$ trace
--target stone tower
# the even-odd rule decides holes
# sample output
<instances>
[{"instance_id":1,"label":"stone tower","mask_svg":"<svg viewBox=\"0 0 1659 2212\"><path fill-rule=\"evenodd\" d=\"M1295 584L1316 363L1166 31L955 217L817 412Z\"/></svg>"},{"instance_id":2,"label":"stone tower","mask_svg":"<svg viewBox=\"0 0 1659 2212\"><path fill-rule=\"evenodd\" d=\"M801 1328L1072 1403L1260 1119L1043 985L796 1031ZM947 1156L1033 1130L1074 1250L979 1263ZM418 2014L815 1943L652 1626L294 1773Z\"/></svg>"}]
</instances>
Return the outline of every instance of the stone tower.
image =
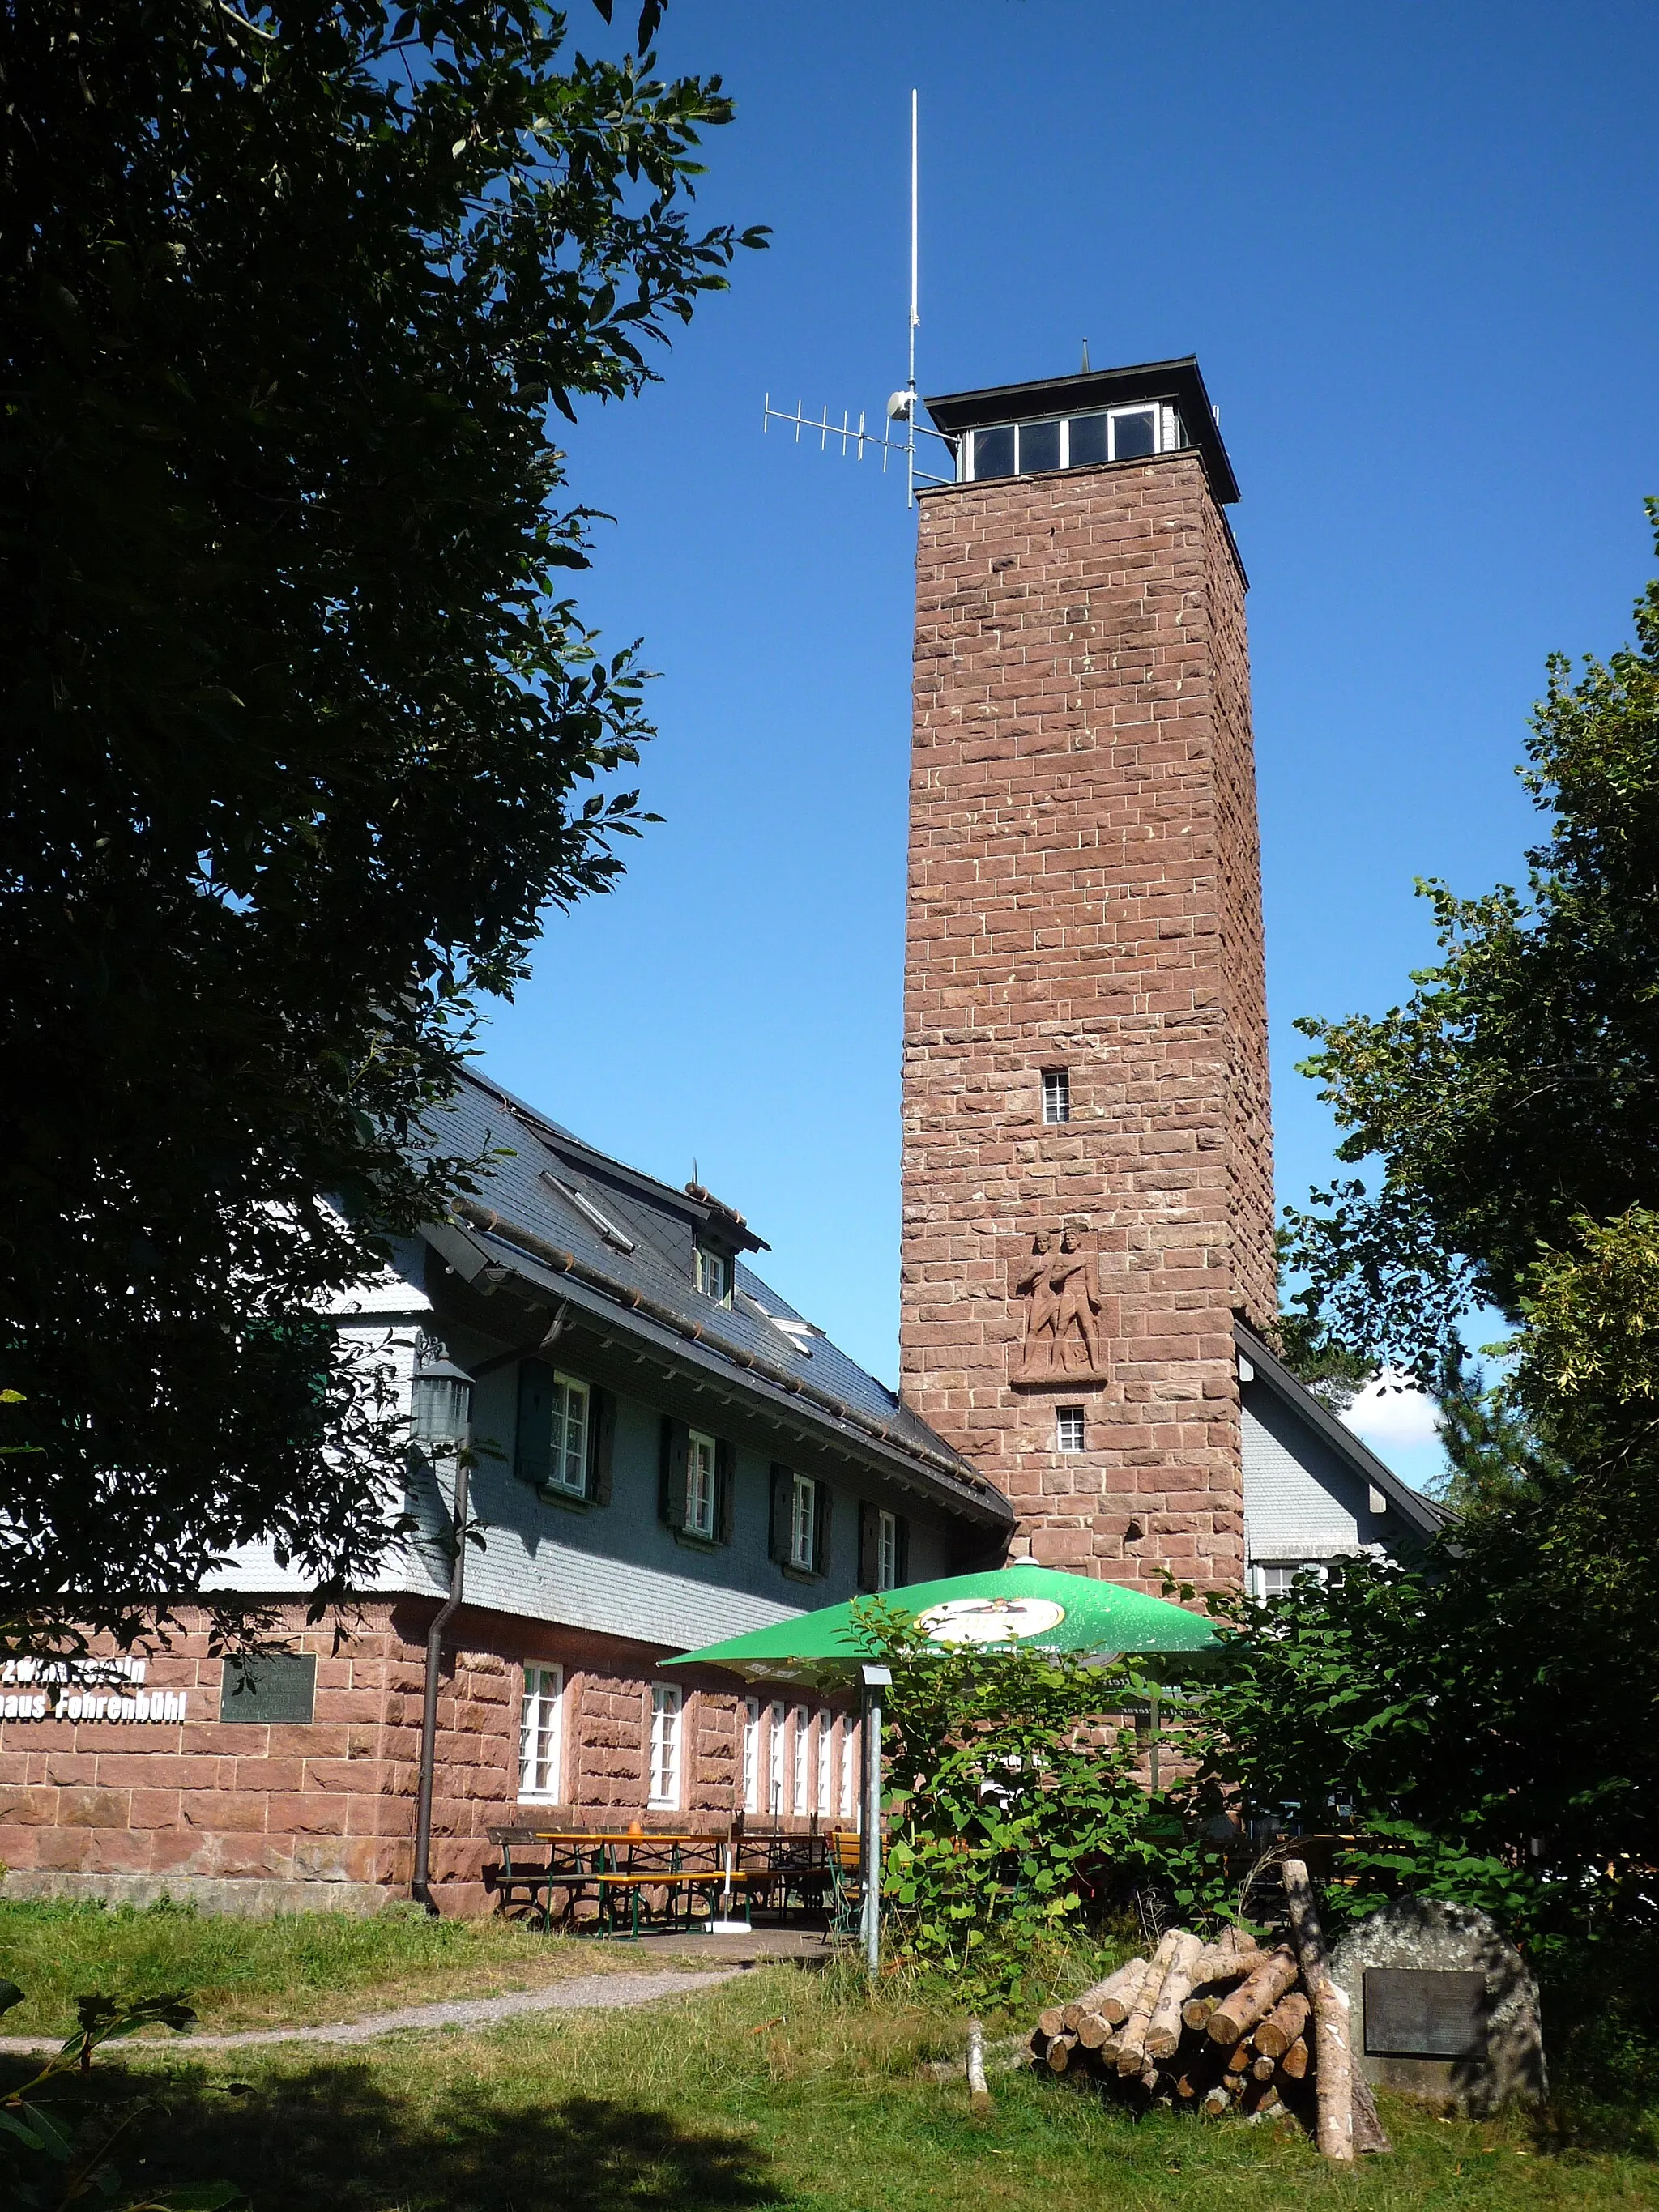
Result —
<instances>
[{"instance_id":1,"label":"stone tower","mask_svg":"<svg viewBox=\"0 0 1659 2212\"><path fill-rule=\"evenodd\" d=\"M1194 358L930 399L930 415L957 447L956 480L921 495L903 1054L902 1387L906 1401L1006 1490L1020 1514L1017 1553L1156 1589L1164 1567L1208 1586L1243 1578L1241 1435L1232 1316L1266 1324L1274 1310L1271 1152L1260 875L1243 569L1224 510L1238 491Z\"/></svg>"}]
</instances>

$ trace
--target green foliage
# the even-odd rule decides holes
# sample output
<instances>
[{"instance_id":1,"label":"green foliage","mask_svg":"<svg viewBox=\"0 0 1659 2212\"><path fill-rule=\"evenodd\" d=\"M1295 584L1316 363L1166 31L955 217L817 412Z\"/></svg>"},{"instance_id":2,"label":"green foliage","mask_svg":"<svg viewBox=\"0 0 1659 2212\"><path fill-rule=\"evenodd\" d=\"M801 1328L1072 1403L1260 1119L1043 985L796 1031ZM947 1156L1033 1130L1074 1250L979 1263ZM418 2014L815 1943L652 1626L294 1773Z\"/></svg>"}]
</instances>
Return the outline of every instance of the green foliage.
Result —
<instances>
[{"instance_id":1,"label":"green foliage","mask_svg":"<svg viewBox=\"0 0 1659 2212\"><path fill-rule=\"evenodd\" d=\"M78 2027L34 2077L0 2100L0 2180L7 2186L6 2202L26 2212L66 2212L72 2206L94 2206L122 2212L216 2212L246 2201L241 2189L227 2182L203 2183L158 2195L129 2196L110 2154L118 2137L141 2143L153 2138L161 2112L150 2100L140 2097L104 2107L76 2124L52 2094L54 2083L66 2073L88 2074L96 2049L158 2025L186 2034L197 2016L180 1995L151 1997L125 2007L95 1993L77 1999ZM0 2015L24 2002L24 1993L15 1984L0 1981Z\"/></svg>"},{"instance_id":2,"label":"green foliage","mask_svg":"<svg viewBox=\"0 0 1659 2212\"><path fill-rule=\"evenodd\" d=\"M1334 1839L1333 1921L1363 1913L1402 1891L1475 1903L1536 1946L1604 1935L1620 1939L1656 1918L1644 1876L1659 1847L1659 1771L1652 1686L1640 1667L1609 1676L1609 1656L1620 1650L1655 1657L1651 1629L1621 1615L1614 1592L1587 1582L1565 1602L1551 1547L1552 1502L1547 1498L1469 1522L1419 1571L1361 1558L1328 1583L1309 1572L1282 1598L1212 1598L1222 1647L1192 1721L1188 1743L1195 1770L1182 1796L1188 1834L1223 1807L1269 1829L1280 1821Z\"/></svg>"},{"instance_id":3,"label":"green foliage","mask_svg":"<svg viewBox=\"0 0 1659 2212\"><path fill-rule=\"evenodd\" d=\"M1160 1844L1176 1837L1174 1824L1159 1821L1135 1772L1140 1751L1124 1709L1146 1701L1148 1687L1128 1671L1030 1647L939 1646L877 1601L857 1607L871 1649L895 1662L887 1711L894 1735L884 1751L894 1802L885 1892L898 1955L951 1974L972 2001L1015 2002L1041 1973L1044 1951L1080 1928L1090 1909L1097 1921L1109 1889L1154 1863Z\"/></svg>"},{"instance_id":4,"label":"green foliage","mask_svg":"<svg viewBox=\"0 0 1659 2212\"><path fill-rule=\"evenodd\" d=\"M370 0L131 0L105 9L9 0L0 16L6 139L0 181L0 689L9 781L0 848L0 1030L11 1075L0 1112L4 1365L27 1455L0 1459L0 1607L131 1632L137 1593L195 1589L225 1550L262 1534L324 1599L368 1580L392 1536L382 1508L400 1437L373 1379L303 1320L373 1275L392 1234L441 1214L466 1165L447 1154L439 1107L471 1032L473 994L511 992L545 910L609 885L641 813L620 777L648 734L635 655L602 651L568 595L589 542L550 426L583 399L625 399L652 378L646 355L760 235L687 227L700 132L730 118L719 78L659 80L649 52L570 51L568 19L534 0L444 0L402 13Z\"/></svg>"}]
</instances>

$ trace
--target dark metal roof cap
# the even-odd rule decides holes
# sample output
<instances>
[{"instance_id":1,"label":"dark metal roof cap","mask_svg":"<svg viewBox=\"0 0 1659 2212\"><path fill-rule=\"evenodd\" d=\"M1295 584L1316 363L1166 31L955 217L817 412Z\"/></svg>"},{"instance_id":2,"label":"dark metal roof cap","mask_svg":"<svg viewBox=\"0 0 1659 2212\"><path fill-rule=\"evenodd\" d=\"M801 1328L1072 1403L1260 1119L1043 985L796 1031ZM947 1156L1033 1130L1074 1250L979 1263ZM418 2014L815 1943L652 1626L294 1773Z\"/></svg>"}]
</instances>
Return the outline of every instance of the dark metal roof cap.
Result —
<instances>
[{"instance_id":1,"label":"dark metal roof cap","mask_svg":"<svg viewBox=\"0 0 1659 2212\"><path fill-rule=\"evenodd\" d=\"M1194 355L1178 359L1098 371L1085 371L1060 377L926 398L924 402L937 429L952 436L969 428L1085 412L1156 398L1170 401L1179 408L1188 440L1199 451L1218 504L1235 503L1241 495Z\"/></svg>"}]
</instances>

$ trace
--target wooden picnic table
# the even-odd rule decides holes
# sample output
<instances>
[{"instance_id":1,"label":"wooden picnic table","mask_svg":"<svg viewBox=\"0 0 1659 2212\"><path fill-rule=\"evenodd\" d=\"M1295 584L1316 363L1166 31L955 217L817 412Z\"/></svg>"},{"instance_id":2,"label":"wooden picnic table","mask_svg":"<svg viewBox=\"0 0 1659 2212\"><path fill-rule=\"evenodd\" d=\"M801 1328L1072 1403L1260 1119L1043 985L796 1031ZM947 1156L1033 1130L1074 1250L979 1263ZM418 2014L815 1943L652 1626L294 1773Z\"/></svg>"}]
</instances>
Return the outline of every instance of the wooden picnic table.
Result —
<instances>
[{"instance_id":1,"label":"wooden picnic table","mask_svg":"<svg viewBox=\"0 0 1659 2212\"><path fill-rule=\"evenodd\" d=\"M638 1935L642 1897L659 1890L671 1925L677 1901L684 1899L688 1921L699 1893L712 1917L720 1899L742 1896L747 1919L756 1900L788 1911L792 1890L803 1910L821 1907L830 1878L825 1836L773 1833L724 1835L707 1831L552 1830L517 1827L490 1830L503 1855L496 1893L508 1904L521 1893L533 1911L539 1902L544 1933L550 1930L555 1893L562 1897L566 1921L590 1895L606 1932L616 1934L617 1902L627 1899L630 1934ZM515 1869L511 1856L515 1844L544 1846L546 1863Z\"/></svg>"}]
</instances>

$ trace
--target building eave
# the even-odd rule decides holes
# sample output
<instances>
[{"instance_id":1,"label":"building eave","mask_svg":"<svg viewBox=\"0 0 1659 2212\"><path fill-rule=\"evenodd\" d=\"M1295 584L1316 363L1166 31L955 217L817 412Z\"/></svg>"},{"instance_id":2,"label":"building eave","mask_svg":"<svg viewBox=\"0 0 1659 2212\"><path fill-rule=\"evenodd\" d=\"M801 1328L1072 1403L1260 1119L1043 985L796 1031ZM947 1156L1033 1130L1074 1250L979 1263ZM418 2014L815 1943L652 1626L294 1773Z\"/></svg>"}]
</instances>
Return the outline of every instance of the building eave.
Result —
<instances>
[{"instance_id":1,"label":"building eave","mask_svg":"<svg viewBox=\"0 0 1659 2212\"><path fill-rule=\"evenodd\" d=\"M1261 1381L1297 1413L1359 1477L1377 1490L1405 1522L1425 1538L1436 1534L1455 1517L1449 1510L1407 1486L1305 1385L1295 1376L1266 1342L1243 1321L1234 1319L1235 1346Z\"/></svg>"}]
</instances>

